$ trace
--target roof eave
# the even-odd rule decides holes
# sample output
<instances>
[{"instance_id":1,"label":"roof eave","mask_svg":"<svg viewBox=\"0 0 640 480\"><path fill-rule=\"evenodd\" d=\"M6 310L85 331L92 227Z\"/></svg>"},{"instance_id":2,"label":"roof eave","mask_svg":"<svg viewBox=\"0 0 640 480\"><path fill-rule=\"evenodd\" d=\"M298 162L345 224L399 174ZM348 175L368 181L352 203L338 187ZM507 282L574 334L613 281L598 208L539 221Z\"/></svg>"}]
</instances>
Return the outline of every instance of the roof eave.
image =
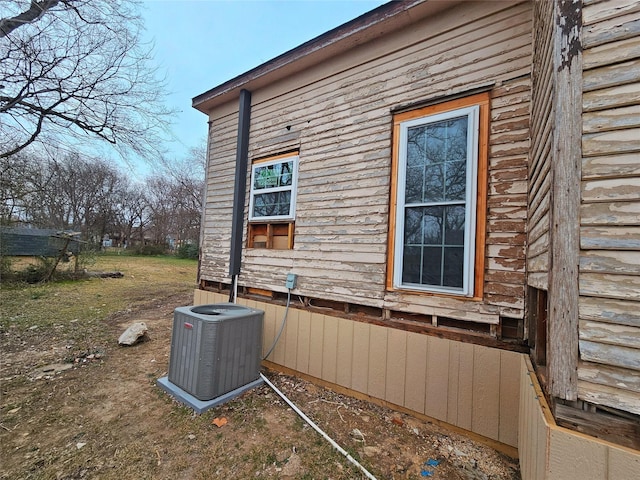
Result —
<instances>
[{"instance_id":1,"label":"roof eave","mask_svg":"<svg viewBox=\"0 0 640 480\"><path fill-rule=\"evenodd\" d=\"M405 1L394 1L387 3L313 39L203 93L192 99L192 107L206 114L213 108L238 96L241 89L253 90L326 60L339 53L368 42L388 32L397 30L420 19L452 6L461 0L409 0Z\"/></svg>"}]
</instances>

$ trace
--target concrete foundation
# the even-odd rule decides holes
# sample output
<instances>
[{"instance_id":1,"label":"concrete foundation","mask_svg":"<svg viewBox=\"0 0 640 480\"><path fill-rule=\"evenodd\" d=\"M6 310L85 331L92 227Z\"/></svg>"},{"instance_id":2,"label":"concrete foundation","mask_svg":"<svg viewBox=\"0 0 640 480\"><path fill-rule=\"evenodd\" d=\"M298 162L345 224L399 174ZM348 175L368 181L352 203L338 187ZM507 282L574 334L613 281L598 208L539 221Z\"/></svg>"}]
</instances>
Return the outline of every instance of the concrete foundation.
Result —
<instances>
[{"instance_id":1,"label":"concrete foundation","mask_svg":"<svg viewBox=\"0 0 640 480\"><path fill-rule=\"evenodd\" d=\"M261 378L237 388L227 393L206 401L200 400L169 381L167 376L158 379L157 384L160 388L180 402L193 409L196 413L200 414L214 407L230 401L243 393L264 383Z\"/></svg>"}]
</instances>

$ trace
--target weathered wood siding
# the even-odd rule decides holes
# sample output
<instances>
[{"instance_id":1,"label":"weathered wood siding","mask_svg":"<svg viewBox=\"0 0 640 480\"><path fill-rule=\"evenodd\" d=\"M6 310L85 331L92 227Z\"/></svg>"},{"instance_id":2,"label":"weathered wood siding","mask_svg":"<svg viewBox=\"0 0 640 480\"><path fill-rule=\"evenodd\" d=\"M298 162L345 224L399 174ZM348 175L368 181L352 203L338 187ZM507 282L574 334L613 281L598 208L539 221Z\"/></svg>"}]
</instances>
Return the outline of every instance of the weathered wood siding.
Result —
<instances>
[{"instance_id":1,"label":"weathered wood siding","mask_svg":"<svg viewBox=\"0 0 640 480\"><path fill-rule=\"evenodd\" d=\"M207 186L205 196L202 226L201 271L201 278L205 279L222 281L228 277L230 254L236 150L236 139L238 119L238 102L220 110L219 116L210 119L208 146L208 163L206 179Z\"/></svg>"},{"instance_id":2,"label":"weathered wood siding","mask_svg":"<svg viewBox=\"0 0 640 480\"><path fill-rule=\"evenodd\" d=\"M439 420L513 447L518 443L519 374L522 354L414 333L301 310L291 307L289 311L285 329L268 360L276 364ZM265 311L263 343L263 356L269 350L280 327L286 309L282 306L240 298L237 303ZM225 295L196 289L194 304L216 303L228 301Z\"/></svg>"},{"instance_id":3,"label":"weathered wood siding","mask_svg":"<svg viewBox=\"0 0 640 480\"><path fill-rule=\"evenodd\" d=\"M519 457L522 480L564 480L570 478L585 478L607 480L619 480L635 478L640 470L640 453L636 450L617 446L611 443L558 426L555 422L528 358L521 356L519 424Z\"/></svg>"},{"instance_id":4,"label":"weathered wood siding","mask_svg":"<svg viewBox=\"0 0 640 480\"><path fill-rule=\"evenodd\" d=\"M581 204L580 313L579 335L581 360L578 366L579 398L592 402L640 414L640 67L640 1L606 2L585 1L583 12L583 67L584 71Z\"/></svg>"},{"instance_id":5,"label":"weathered wood siding","mask_svg":"<svg viewBox=\"0 0 640 480\"><path fill-rule=\"evenodd\" d=\"M246 249L243 254L243 268L240 285L283 292L286 272L298 273L297 294L396 310L446 316L496 324L500 315L522 318L524 309L525 261L531 41L531 6L529 2L474 2L422 20L412 26L356 48L290 78L253 92L249 156L254 159L298 148L300 156L294 250ZM494 84L491 95L486 261L483 301L475 302L458 299L385 291L386 275L393 109ZM228 282L226 269L230 231L231 196L237 104L211 111L210 156L202 279Z\"/></svg>"},{"instance_id":6,"label":"weathered wood siding","mask_svg":"<svg viewBox=\"0 0 640 480\"><path fill-rule=\"evenodd\" d=\"M529 172L528 205L527 281L529 285L544 290L548 290L550 206L550 169L552 156L554 107L553 100L554 85L553 58L553 4L549 1L534 2L534 29L533 36L531 122L531 146Z\"/></svg>"}]
</instances>

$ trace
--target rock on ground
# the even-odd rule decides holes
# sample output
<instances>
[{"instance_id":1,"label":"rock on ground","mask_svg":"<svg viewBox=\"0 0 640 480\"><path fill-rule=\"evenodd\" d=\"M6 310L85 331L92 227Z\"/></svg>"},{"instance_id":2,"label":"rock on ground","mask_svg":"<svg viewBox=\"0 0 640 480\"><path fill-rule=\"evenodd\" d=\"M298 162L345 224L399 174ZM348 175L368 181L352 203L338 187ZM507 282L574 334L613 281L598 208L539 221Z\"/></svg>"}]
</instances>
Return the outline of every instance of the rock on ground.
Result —
<instances>
[{"instance_id":1,"label":"rock on ground","mask_svg":"<svg viewBox=\"0 0 640 480\"><path fill-rule=\"evenodd\" d=\"M122 334L119 338L118 343L121 345L133 345L139 341L147 333L148 329L144 322L136 322L129 326Z\"/></svg>"}]
</instances>

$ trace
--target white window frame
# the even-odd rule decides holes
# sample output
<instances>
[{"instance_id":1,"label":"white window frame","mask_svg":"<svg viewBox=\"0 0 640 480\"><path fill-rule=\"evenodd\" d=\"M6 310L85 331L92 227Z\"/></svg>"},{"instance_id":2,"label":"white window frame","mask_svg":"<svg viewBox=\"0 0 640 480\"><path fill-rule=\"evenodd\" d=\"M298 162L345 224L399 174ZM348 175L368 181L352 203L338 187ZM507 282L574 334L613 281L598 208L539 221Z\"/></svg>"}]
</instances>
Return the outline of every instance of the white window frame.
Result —
<instances>
[{"instance_id":1,"label":"white window frame","mask_svg":"<svg viewBox=\"0 0 640 480\"><path fill-rule=\"evenodd\" d=\"M479 123L480 109L479 105L475 105L450 111L438 113L401 122L400 127L398 159L397 196L393 283L394 288L472 297L474 293L476 214L479 143ZM463 288L446 287L444 286L407 283L402 282L403 272L405 203L408 130L412 127L424 125L462 116L467 116L468 123L465 206L465 220L463 268ZM456 202L432 202L427 204L410 204L414 206L449 205Z\"/></svg>"},{"instance_id":2,"label":"white window frame","mask_svg":"<svg viewBox=\"0 0 640 480\"><path fill-rule=\"evenodd\" d=\"M298 165L299 159L298 155L292 155L255 163L252 166L250 182L249 221L258 221L263 222L279 220L295 220L296 199L298 175ZM291 185L260 189L254 189L254 183L255 173L258 168L266 167L276 164L293 162L292 169L292 180ZM291 191L289 213L285 215L259 216L254 216L254 200L256 195L271 193L283 192L284 191Z\"/></svg>"}]
</instances>

